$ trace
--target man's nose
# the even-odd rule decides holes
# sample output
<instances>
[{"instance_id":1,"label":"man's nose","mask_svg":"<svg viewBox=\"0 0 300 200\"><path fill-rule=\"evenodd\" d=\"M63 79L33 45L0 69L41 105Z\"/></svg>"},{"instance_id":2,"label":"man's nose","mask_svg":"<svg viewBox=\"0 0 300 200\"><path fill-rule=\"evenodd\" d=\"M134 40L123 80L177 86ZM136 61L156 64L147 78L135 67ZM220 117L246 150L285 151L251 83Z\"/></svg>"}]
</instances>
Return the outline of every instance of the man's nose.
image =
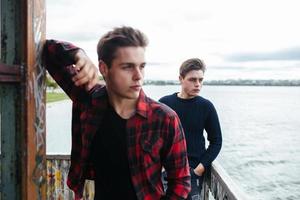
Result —
<instances>
[{"instance_id":1,"label":"man's nose","mask_svg":"<svg viewBox=\"0 0 300 200\"><path fill-rule=\"evenodd\" d=\"M134 77L133 75L134 80L138 80L142 79L143 75L143 73L142 68L141 70L138 66L136 69L135 67L134 75Z\"/></svg>"}]
</instances>

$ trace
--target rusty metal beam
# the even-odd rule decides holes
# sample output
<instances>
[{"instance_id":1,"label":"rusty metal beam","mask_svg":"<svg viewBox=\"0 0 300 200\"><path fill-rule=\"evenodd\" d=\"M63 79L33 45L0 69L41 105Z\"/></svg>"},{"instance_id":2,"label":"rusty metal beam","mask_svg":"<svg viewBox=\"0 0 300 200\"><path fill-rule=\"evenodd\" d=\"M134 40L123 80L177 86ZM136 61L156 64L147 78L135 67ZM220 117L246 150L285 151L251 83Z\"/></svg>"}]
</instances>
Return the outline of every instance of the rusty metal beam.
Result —
<instances>
[{"instance_id":1,"label":"rusty metal beam","mask_svg":"<svg viewBox=\"0 0 300 200\"><path fill-rule=\"evenodd\" d=\"M0 14L0 61L1 59L2 55L1 57L2 47L2 17L1 16L3 15ZM1 0L0 1L0 11L1 13L2 8L2 4Z\"/></svg>"},{"instance_id":2,"label":"rusty metal beam","mask_svg":"<svg viewBox=\"0 0 300 200\"><path fill-rule=\"evenodd\" d=\"M16 140L16 136L19 128L17 124L18 118L20 111L20 107L17 100L18 96L18 91L20 88L15 84L0 84L0 118L1 128L0 132L1 136L1 165L1 199L10 199L14 200L17 199L21 199L20 190L19 176L17 168L18 164L20 166L19 160L17 156L16 150L19 146Z\"/></svg>"},{"instance_id":3,"label":"rusty metal beam","mask_svg":"<svg viewBox=\"0 0 300 200\"><path fill-rule=\"evenodd\" d=\"M1 60L0 70L0 98L2 106L0 111L2 115L1 122L1 148L6 150L1 152L1 174L0 174L2 186L0 189L1 194L0 199L46 200L46 158L45 154L46 148L45 135L46 137L45 108L45 71L41 64L41 55L42 45L45 38L45 0L0 0L1 38L0 52ZM8 164L3 165L4 161Z\"/></svg>"},{"instance_id":4,"label":"rusty metal beam","mask_svg":"<svg viewBox=\"0 0 300 200\"><path fill-rule=\"evenodd\" d=\"M21 28L20 23L20 11L21 7L18 1L7 0L0 0L1 29L1 63L5 63L6 66L1 67L0 97L1 99L1 151L1 199L11 199L13 200L22 198L21 193L20 178L21 180L20 168L21 164L20 153L21 140L17 138L21 133L21 102L22 98L20 94L21 89L20 84L21 74L19 70L15 65L21 65L21 48L17 48L20 46L22 39L20 32Z\"/></svg>"},{"instance_id":5,"label":"rusty metal beam","mask_svg":"<svg viewBox=\"0 0 300 200\"><path fill-rule=\"evenodd\" d=\"M22 169L22 174L24 177L22 180L22 199L27 200L35 199L40 200L46 200L46 141L45 104L45 94L46 88L44 78L45 80L45 70L41 63L41 55L44 39L45 41L45 23L46 17L45 4L45 0L22 0L22 15L25 22L23 25L23 36L24 40L23 47L23 57L25 65L25 74L24 97L24 120L25 118L24 130L26 134L23 138L23 150L27 153L23 157L23 161L24 165Z\"/></svg>"},{"instance_id":6,"label":"rusty metal beam","mask_svg":"<svg viewBox=\"0 0 300 200\"><path fill-rule=\"evenodd\" d=\"M16 82L20 82L21 80L21 66L17 66L13 65L11 66L0 63L0 82L5 83Z\"/></svg>"},{"instance_id":7,"label":"rusty metal beam","mask_svg":"<svg viewBox=\"0 0 300 200\"><path fill-rule=\"evenodd\" d=\"M69 155L54 154L50 154L52 155L46 155L46 159L49 160L63 160L70 161L71 160L71 156Z\"/></svg>"}]
</instances>

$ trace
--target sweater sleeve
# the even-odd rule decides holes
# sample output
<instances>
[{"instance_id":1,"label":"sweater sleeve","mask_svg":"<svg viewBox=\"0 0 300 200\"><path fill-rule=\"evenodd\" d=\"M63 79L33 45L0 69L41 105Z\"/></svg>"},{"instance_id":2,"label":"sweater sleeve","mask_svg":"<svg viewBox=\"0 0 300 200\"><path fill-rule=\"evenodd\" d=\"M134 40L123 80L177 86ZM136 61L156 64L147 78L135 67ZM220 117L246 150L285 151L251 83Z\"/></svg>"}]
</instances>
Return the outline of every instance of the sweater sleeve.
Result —
<instances>
[{"instance_id":1,"label":"sweater sleeve","mask_svg":"<svg viewBox=\"0 0 300 200\"><path fill-rule=\"evenodd\" d=\"M208 109L206 115L205 125L205 129L207 133L207 138L209 142L208 148L202 158L201 162L205 168L209 166L217 156L219 153L221 149L222 145L222 138L221 129L217 113L212 103L209 102Z\"/></svg>"}]
</instances>

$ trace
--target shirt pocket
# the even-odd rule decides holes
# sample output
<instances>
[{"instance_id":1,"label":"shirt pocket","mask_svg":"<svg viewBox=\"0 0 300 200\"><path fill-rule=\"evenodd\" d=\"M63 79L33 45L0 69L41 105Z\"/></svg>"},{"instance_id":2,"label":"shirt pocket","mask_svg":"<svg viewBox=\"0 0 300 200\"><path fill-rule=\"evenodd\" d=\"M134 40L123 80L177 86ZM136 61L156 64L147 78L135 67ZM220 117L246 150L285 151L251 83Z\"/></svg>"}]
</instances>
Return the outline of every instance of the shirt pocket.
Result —
<instances>
[{"instance_id":1,"label":"shirt pocket","mask_svg":"<svg viewBox=\"0 0 300 200\"><path fill-rule=\"evenodd\" d=\"M143 162L146 167L149 167L153 165L153 164L157 164L159 163L161 158L160 156L163 143L161 138L157 135L150 135L146 133L147 134L142 134L141 141L141 147L143 151L143 156L142 154L143 160Z\"/></svg>"},{"instance_id":2,"label":"shirt pocket","mask_svg":"<svg viewBox=\"0 0 300 200\"><path fill-rule=\"evenodd\" d=\"M142 139L140 144L141 144L142 153L141 158L142 156L142 163L144 171L141 173L146 176L146 180L147 180L151 187L159 193L163 194L163 191L161 183L161 176L160 176L162 164L161 159L161 153L163 146L163 142L162 138L151 135L151 136L146 139Z\"/></svg>"}]
</instances>

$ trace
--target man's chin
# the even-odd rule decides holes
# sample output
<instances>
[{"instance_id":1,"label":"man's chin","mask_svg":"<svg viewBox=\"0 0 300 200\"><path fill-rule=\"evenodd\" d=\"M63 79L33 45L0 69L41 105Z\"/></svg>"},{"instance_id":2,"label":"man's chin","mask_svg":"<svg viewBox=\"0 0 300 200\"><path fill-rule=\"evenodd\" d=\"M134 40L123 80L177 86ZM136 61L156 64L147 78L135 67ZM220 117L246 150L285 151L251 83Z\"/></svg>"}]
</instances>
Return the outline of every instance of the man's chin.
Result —
<instances>
[{"instance_id":1,"label":"man's chin","mask_svg":"<svg viewBox=\"0 0 300 200\"><path fill-rule=\"evenodd\" d=\"M191 98L193 98L199 95L199 92L192 92L194 93L190 93L189 96Z\"/></svg>"},{"instance_id":2,"label":"man's chin","mask_svg":"<svg viewBox=\"0 0 300 200\"><path fill-rule=\"evenodd\" d=\"M135 100L139 98L139 92L137 93L133 93L126 95L128 99L130 99Z\"/></svg>"}]
</instances>

